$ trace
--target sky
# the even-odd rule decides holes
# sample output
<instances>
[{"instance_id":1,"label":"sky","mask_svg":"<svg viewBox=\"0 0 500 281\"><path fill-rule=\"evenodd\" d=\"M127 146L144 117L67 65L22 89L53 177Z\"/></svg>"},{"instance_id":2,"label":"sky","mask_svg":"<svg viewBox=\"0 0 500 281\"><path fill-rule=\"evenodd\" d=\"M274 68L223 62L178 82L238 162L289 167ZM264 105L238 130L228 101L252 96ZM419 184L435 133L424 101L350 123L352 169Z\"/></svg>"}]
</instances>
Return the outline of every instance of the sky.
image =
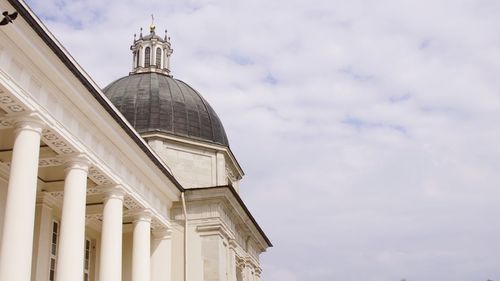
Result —
<instances>
[{"instance_id":1,"label":"sky","mask_svg":"<svg viewBox=\"0 0 500 281\"><path fill-rule=\"evenodd\" d=\"M241 187L241 196L275 246L262 255L262 281L401 281L443 281L500 280L500 61L500 0L315 0L307 1L285 0L106 0L29 0L31 7L79 63L102 88L131 71L132 57L129 46L141 26L147 31L153 12L158 34L167 28L174 51L171 61L173 75L194 87L208 100L223 122L233 151L246 174Z\"/></svg>"}]
</instances>

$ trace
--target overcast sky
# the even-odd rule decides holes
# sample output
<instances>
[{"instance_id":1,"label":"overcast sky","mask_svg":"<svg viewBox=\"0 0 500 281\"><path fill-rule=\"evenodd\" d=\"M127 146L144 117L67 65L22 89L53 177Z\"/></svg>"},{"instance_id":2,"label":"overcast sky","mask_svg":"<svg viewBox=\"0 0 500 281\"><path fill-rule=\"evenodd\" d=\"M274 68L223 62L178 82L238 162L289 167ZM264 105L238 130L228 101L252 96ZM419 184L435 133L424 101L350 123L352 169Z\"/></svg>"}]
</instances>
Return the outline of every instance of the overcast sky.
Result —
<instances>
[{"instance_id":1,"label":"overcast sky","mask_svg":"<svg viewBox=\"0 0 500 281\"><path fill-rule=\"evenodd\" d=\"M174 50L171 62L174 77L187 82L204 95L218 114L225 126L232 149L246 173L242 187L242 197L275 246L262 256L263 281L401 281L473 281L500 280L500 77L500 0L348 0L322 0L304 1L282 0L215 0L197 1L175 0L91 0L85 1L29 0L31 6L49 28L101 87L129 73L132 62L129 46L141 26L148 30L151 12L155 14L157 34L168 28Z\"/></svg>"}]
</instances>

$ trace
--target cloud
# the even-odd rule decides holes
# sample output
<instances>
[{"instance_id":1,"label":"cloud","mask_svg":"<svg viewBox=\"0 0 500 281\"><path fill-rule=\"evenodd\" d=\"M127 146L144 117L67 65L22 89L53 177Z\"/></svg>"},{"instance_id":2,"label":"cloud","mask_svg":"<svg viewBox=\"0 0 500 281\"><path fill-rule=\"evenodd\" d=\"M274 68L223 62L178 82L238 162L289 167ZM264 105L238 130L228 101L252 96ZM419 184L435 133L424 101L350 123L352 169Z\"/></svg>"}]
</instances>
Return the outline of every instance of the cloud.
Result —
<instances>
[{"instance_id":1,"label":"cloud","mask_svg":"<svg viewBox=\"0 0 500 281\"><path fill-rule=\"evenodd\" d=\"M130 43L141 26L147 28L154 10L157 29L168 28L174 50L172 65L174 76L187 82L203 94L222 118L232 147L247 174L242 185L242 196L276 246L263 256L263 281L304 280L405 280L454 281L500 279L498 264L500 225L497 218L500 211L500 131L497 124L500 119L500 80L496 77L500 64L500 37L495 26L499 25L500 2L491 0L398 1L394 0L310 1L232 1L228 0L192 1L48 1L30 0L30 4L74 56L101 86L129 73L131 62Z\"/></svg>"}]
</instances>

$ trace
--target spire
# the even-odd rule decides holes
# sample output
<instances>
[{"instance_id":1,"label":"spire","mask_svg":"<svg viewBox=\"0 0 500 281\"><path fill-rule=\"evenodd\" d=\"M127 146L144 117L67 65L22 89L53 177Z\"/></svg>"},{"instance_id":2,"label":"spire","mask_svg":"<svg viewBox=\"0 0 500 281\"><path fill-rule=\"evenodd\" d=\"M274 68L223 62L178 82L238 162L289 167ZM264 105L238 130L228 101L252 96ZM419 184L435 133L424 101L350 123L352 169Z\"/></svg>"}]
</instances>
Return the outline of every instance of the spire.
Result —
<instances>
[{"instance_id":1,"label":"spire","mask_svg":"<svg viewBox=\"0 0 500 281\"><path fill-rule=\"evenodd\" d=\"M170 56L173 51L171 47L170 38L165 29L165 36L163 38L155 34L154 14L151 14L150 34L143 36L141 27L139 37L137 41L134 33L134 42L130 48L133 55L133 60L132 71L130 74L150 72L154 72L164 74L170 76Z\"/></svg>"},{"instance_id":2,"label":"spire","mask_svg":"<svg viewBox=\"0 0 500 281\"><path fill-rule=\"evenodd\" d=\"M154 16L152 13L151 16L152 21L150 27L150 33L153 34L155 33Z\"/></svg>"}]
</instances>

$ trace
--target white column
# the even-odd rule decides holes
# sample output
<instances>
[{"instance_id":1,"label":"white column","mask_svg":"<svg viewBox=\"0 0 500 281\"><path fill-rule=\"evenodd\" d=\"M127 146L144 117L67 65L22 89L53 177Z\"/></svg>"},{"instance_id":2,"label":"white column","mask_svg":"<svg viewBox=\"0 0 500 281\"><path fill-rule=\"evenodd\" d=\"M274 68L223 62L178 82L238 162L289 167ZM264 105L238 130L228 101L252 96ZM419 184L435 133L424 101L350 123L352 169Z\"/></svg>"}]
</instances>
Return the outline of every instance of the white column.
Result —
<instances>
[{"instance_id":1,"label":"white column","mask_svg":"<svg viewBox=\"0 0 500 281\"><path fill-rule=\"evenodd\" d=\"M102 224L101 241L99 275L99 280L114 281L121 281L122 269L122 233L123 211L123 203L124 193L121 189L115 188L106 190L106 196L104 201L103 220Z\"/></svg>"},{"instance_id":2,"label":"white column","mask_svg":"<svg viewBox=\"0 0 500 281\"><path fill-rule=\"evenodd\" d=\"M151 235L151 212L145 211L136 215L133 224L132 266L132 281L151 281L151 277L150 269L151 271L150 251L151 243L150 245Z\"/></svg>"},{"instance_id":3,"label":"white column","mask_svg":"<svg viewBox=\"0 0 500 281\"><path fill-rule=\"evenodd\" d=\"M57 263L56 281L83 280L84 252L85 226L86 192L89 161L82 157L75 157L70 159L66 163L66 176L65 180L59 243Z\"/></svg>"},{"instance_id":4,"label":"white column","mask_svg":"<svg viewBox=\"0 0 500 281\"><path fill-rule=\"evenodd\" d=\"M1 244L0 261L0 280L29 281L31 276L31 269L35 212L40 141L43 124L37 120L27 119L15 120L15 135L5 208L3 232Z\"/></svg>"}]
</instances>

